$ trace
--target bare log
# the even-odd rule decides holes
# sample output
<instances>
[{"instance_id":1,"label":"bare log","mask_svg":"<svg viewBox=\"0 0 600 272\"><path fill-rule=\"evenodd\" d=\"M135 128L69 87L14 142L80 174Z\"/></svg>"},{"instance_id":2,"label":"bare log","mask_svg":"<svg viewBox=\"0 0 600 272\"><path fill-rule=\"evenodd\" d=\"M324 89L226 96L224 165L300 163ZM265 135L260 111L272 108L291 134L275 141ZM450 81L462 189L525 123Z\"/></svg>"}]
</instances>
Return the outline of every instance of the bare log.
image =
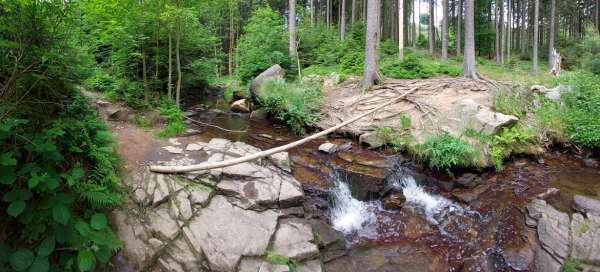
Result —
<instances>
[{"instance_id":1,"label":"bare log","mask_svg":"<svg viewBox=\"0 0 600 272\"><path fill-rule=\"evenodd\" d=\"M216 162L212 162L210 163L206 162L194 165L182 166L164 166L154 165L150 167L150 170L154 172L165 173L181 173L225 167L250 161L265 157L294 148L308 142L331 133L339 129L360 119L372 114L381 109L402 100L406 96L412 93L419 88L415 87L407 92L365 113L355 117L342 123L307 137L291 143L238 158Z\"/></svg>"}]
</instances>

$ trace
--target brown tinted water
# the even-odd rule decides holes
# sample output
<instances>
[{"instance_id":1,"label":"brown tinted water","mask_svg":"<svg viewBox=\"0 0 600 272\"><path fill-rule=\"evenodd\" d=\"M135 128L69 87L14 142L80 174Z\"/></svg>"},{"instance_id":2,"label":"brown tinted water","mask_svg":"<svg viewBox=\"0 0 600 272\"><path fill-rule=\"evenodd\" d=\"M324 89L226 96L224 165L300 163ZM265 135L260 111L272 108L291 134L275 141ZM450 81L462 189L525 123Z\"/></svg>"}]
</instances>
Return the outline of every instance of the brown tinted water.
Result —
<instances>
[{"instance_id":1,"label":"brown tinted water","mask_svg":"<svg viewBox=\"0 0 600 272\"><path fill-rule=\"evenodd\" d=\"M328 190L334 185L330 175L334 168L345 173L353 195L357 199L367 201L378 201L392 165L409 169L417 181L431 194L444 196L461 208L465 212L449 214L442 223L436 225L427 220L420 210L407 205L398 210L376 209L376 237L364 237L354 234L346 235L348 249L344 254L325 263L327 271L465 271L481 267L497 271L531 271L533 267L534 250L537 240L535 232L524 224L525 205L551 188L558 188L560 193L549 196L547 200L559 210L571 211L573 195L578 194L600 199L600 168L585 168L580 158L571 154L554 151L545 154L543 164L528 158L517 158L507 162L504 170L499 173L493 171L475 172L478 182L469 189L459 184L455 179L444 174L430 172L403 158L385 150L370 150L360 146L354 138L340 138L328 139L338 144L351 143L352 149L332 155L318 151L318 146L328 140L323 138L290 150L290 157L293 162L293 174L304 186L308 200L305 206L307 217L329 223L328 206ZM285 144L300 138L292 133L284 126L271 121L250 119L248 114L237 114L229 112L227 106L217 95L207 99L188 102L186 107L191 110L201 103L209 106L207 110L199 111L191 118L232 130L247 130L243 133L232 133L209 127L199 127L201 138L206 139L217 137L243 141L264 149Z\"/></svg>"}]
</instances>

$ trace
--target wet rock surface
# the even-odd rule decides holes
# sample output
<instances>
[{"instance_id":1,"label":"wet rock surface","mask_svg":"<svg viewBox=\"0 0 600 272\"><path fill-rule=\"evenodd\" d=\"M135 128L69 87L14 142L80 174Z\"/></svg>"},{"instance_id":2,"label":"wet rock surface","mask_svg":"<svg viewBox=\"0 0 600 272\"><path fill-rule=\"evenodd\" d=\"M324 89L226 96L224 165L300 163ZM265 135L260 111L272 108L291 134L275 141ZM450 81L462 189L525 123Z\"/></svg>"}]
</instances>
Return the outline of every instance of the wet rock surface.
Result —
<instances>
[{"instance_id":1,"label":"wet rock surface","mask_svg":"<svg viewBox=\"0 0 600 272\"><path fill-rule=\"evenodd\" d=\"M272 159L265 159L223 168L181 176L151 173L145 167L131 173L124 179L124 183L130 193L123 208L113 211L111 221L124 245L119 257L120 271L139 271L143 270L160 271L289 271L289 267L271 263L266 257L269 252L290 258L298 262L301 271L321 271L320 253L311 226L304 217L302 206L304 196L302 185L288 171L282 161L288 161L287 153L282 153ZM200 152L207 161L218 161L242 156L261 150L242 142L234 142L223 139L213 139L207 142L177 144L182 153L168 152L169 156L163 158L162 164L175 165L201 162L203 159L193 159L192 154Z\"/></svg>"}]
</instances>

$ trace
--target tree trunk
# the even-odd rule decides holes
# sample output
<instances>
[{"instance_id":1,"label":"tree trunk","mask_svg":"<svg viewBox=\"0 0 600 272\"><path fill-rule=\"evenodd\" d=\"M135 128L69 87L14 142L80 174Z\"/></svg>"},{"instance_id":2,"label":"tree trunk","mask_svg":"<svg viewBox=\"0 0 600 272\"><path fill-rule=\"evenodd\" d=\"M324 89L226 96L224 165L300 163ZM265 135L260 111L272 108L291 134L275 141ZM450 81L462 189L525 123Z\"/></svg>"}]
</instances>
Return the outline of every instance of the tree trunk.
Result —
<instances>
[{"instance_id":1,"label":"tree trunk","mask_svg":"<svg viewBox=\"0 0 600 272\"><path fill-rule=\"evenodd\" d=\"M367 89L371 88L373 84L376 84L380 82L381 78L378 65L378 54L377 49L380 33L380 0L368 0L366 17L367 21L365 49L364 74L364 79L363 86Z\"/></svg>"},{"instance_id":2,"label":"tree trunk","mask_svg":"<svg viewBox=\"0 0 600 272\"><path fill-rule=\"evenodd\" d=\"M399 55L399 59L403 60L404 56L404 5L404 0L398 0L398 37Z\"/></svg>"},{"instance_id":3,"label":"tree trunk","mask_svg":"<svg viewBox=\"0 0 600 272\"><path fill-rule=\"evenodd\" d=\"M144 91L144 103L147 107L149 104L149 98L150 94L149 89L147 77L147 72L146 57L144 48L143 45L141 51L142 63L142 72Z\"/></svg>"},{"instance_id":4,"label":"tree trunk","mask_svg":"<svg viewBox=\"0 0 600 272\"><path fill-rule=\"evenodd\" d=\"M596 0L595 9L595 17L596 27L599 34L600 34L600 0Z\"/></svg>"},{"instance_id":5,"label":"tree trunk","mask_svg":"<svg viewBox=\"0 0 600 272\"><path fill-rule=\"evenodd\" d=\"M525 1L521 3L521 19L520 40L520 45L519 43L520 48L520 52L521 56L525 56L526 54L525 49L526 51L526 43L527 37L526 33L527 31L526 8L528 5L528 0L523 0Z\"/></svg>"},{"instance_id":6,"label":"tree trunk","mask_svg":"<svg viewBox=\"0 0 600 272\"><path fill-rule=\"evenodd\" d=\"M341 8L340 31L340 36L342 41L344 40L346 32L346 10L345 12L346 6L346 0L342 0L340 10Z\"/></svg>"},{"instance_id":7,"label":"tree trunk","mask_svg":"<svg viewBox=\"0 0 600 272\"><path fill-rule=\"evenodd\" d=\"M296 56L296 4L296 0L289 0L289 16L288 20L289 32L289 55L292 60L294 60Z\"/></svg>"},{"instance_id":8,"label":"tree trunk","mask_svg":"<svg viewBox=\"0 0 600 272\"><path fill-rule=\"evenodd\" d=\"M229 33L228 64L228 73L229 75L233 75L233 69L234 41L235 37L234 20L234 6L236 2L236 0L234 0L230 2L229 17Z\"/></svg>"},{"instance_id":9,"label":"tree trunk","mask_svg":"<svg viewBox=\"0 0 600 272\"><path fill-rule=\"evenodd\" d=\"M421 34L422 29L421 28L421 0L417 0L418 5L417 6L418 11L417 18L418 29L417 40L418 40Z\"/></svg>"},{"instance_id":10,"label":"tree trunk","mask_svg":"<svg viewBox=\"0 0 600 272\"><path fill-rule=\"evenodd\" d=\"M159 71L159 60L160 50L159 46L160 34L160 7L161 1L157 1L157 8L156 12L157 20L156 39L156 48L155 55L156 53L155 60L155 72L154 79L158 81Z\"/></svg>"},{"instance_id":11,"label":"tree trunk","mask_svg":"<svg viewBox=\"0 0 600 272\"><path fill-rule=\"evenodd\" d=\"M173 88L172 79L172 37L171 30L169 30L168 37L168 87L167 91L168 93L168 101L172 101L173 96L172 95L172 86Z\"/></svg>"},{"instance_id":12,"label":"tree trunk","mask_svg":"<svg viewBox=\"0 0 600 272\"><path fill-rule=\"evenodd\" d=\"M310 13L311 23L311 27L314 28L316 24L315 10L314 1L316 0L310 0Z\"/></svg>"},{"instance_id":13,"label":"tree trunk","mask_svg":"<svg viewBox=\"0 0 600 272\"><path fill-rule=\"evenodd\" d=\"M176 47L175 51L176 55L177 77L176 90L176 104L179 108L180 104L180 96L182 77L181 66L180 51L181 29L181 22L179 18L177 20L176 41Z\"/></svg>"},{"instance_id":14,"label":"tree trunk","mask_svg":"<svg viewBox=\"0 0 600 272\"><path fill-rule=\"evenodd\" d=\"M502 26L501 28L502 21L501 16L502 18L501 11L501 2L502 0L496 2L495 13L495 49L496 57L495 55L496 62L499 66L502 62L501 61L502 56L501 55L501 41L502 35L501 37Z\"/></svg>"},{"instance_id":15,"label":"tree trunk","mask_svg":"<svg viewBox=\"0 0 600 272\"><path fill-rule=\"evenodd\" d=\"M330 28L331 18L331 0L326 0L326 23L328 28Z\"/></svg>"},{"instance_id":16,"label":"tree trunk","mask_svg":"<svg viewBox=\"0 0 600 272\"><path fill-rule=\"evenodd\" d=\"M534 8L533 29L533 40L532 49L533 53L532 54L533 69L534 73L539 71L538 60L538 54L539 32L539 0L534 0Z\"/></svg>"},{"instance_id":17,"label":"tree trunk","mask_svg":"<svg viewBox=\"0 0 600 272\"><path fill-rule=\"evenodd\" d=\"M461 56L461 45L462 47L461 41L462 37L461 36L461 30L462 28L461 23L461 19L463 15L463 4L462 0L458 0L457 15L457 25L456 44L456 50L457 56Z\"/></svg>"},{"instance_id":18,"label":"tree trunk","mask_svg":"<svg viewBox=\"0 0 600 272\"><path fill-rule=\"evenodd\" d=\"M414 0L413 0L412 7L412 46L415 50L416 49L417 35L416 29L417 31L417 26L415 22L416 16L416 9L415 5Z\"/></svg>"},{"instance_id":19,"label":"tree trunk","mask_svg":"<svg viewBox=\"0 0 600 272\"><path fill-rule=\"evenodd\" d=\"M464 30L465 38L464 55L463 64L464 72L464 76L468 78L472 78L476 79L477 77L475 56L474 13L474 0L464 0L464 14L465 12L464 21Z\"/></svg>"},{"instance_id":20,"label":"tree trunk","mask_svg":"<svg viewBox=\"0 0 600 272\"><path fill-rule=\"evenodd\" d=\"M356 21L356 0L352 0L351 6L352 4L351 11L351 26L355 26L354 25Z\"/></svg>"},{"instance_id":21,"label":"tree trunk","mask_svg":"<svg viewBox=\"0 0 600 272\"><path fill-rule=\"evenodd\" d=\"M448 0L442 0L443 10L443 12L442 17L443 17L441 38L442 40L442 60L447 62L448 58Z\"/></svg>"},{"instance_id":22,"label":"tree trunk","mask_svg":"<svg viewBox=\"0 0 600 272\"><path fill-rule=\"evenodd\" d=\"M505 55L506 39L506 35L505 18L505 12L504 14L505 9L504 4L504 0L500 1L500 27L501 31L500 52L500 61L501 65L504 65L505 61L504 59Z\"/></svg>"},{"instance_id":23,"label":"tree trunk","mask_svg":"<svg viewBox=\"0 0 600 272\"><path fill-rule=\"evenodd\" d=\"M434 54L435 38L435 17L434 19L435 13L434 0L430 0L429 3L429 49L429 53L433 55Z\"/></svg>"},{"instance_id":24,"label":"tree trunk","mask_svg":"<svg viewBox=\"0 0 600 272\"><path fill-rule=\"evenodd\" d=\"M554 58L553 60L554 54L555 26L556 0L550 0L550 7L549 24L548 45L548 64L551 68L553 64L554 62Z\"/></svg>"},{"instance_id":25,"label":"tree trunk","mask_svg":"<svg viewBox=\"0 0 600 272\"><path fill-rule=\"evenodd\" d=\"M505 61L510 61L511 52L512 24L512 1L508 0L507 5L507 18L506 33L507 33L506 50Z\"/></svg>"}]
</instances>

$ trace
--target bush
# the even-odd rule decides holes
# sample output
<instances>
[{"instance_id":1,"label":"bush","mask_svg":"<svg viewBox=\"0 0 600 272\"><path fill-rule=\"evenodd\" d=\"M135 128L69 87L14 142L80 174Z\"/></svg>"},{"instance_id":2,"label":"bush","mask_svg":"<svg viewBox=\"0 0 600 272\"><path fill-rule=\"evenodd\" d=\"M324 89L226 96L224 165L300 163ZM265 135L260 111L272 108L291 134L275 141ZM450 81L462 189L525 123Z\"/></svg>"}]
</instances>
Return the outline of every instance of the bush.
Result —
<instances>
[{"instance_id":1,"label":"bush","mask_svg":"<svg viewBox=\"0 0 600 272\"><path fill-rule=\"evenodd\" d=\"M494 135L489 143L490 147L490 156L494 165L497 170L503 169L503 160L515 150L519 150L523 149L528 145L532 143L535 138L535 134L533 130L518 125L510 128L503 128L498 135Z\"/></svg>"},{"instance_id":2,"label":"bush","mask_svg":"<svg viewBox=\"0 0 600 272\"><path fill-rule=\"evenodd\" d=\"M171 102L163 101L159 109L161 115L166 118L166 125L157 135L164 138L169 137L173 137L181 134L185 132L187 128L186 124L184 122L183 111L182 113L181 109Z\"/></svg>"},{"instance_id":3,"label":"bush","mask_svg":"<svg viewBox=\"0 0 600 272\"><path fill-rule=\"evenodd\" d=\"M420 153L421 160L427 163L428 166L433 169L450 171L450 169L457 167L467 167L471 165L475 155L475 151L469 143L462 139L454 137L445 132L444 133L434 136L426 140L426 142L422 145Z\"/></svg>"},{"instance_id":4,"label":"bush","mask_svg":"<svg viewBox=\"0 0 600 272\"><path fill-rule=\"evenodd\" d=\"M305 132L305 127L314 125L322 116L319 111L323 96L319 85L312 83L301 83L289 84L281 80L272 80L264 83L261 89L259 100L268 112L280 120L285 122L295 133L301 134Z\"/></svg>"},{"instance_id":5,"label":"bush","mask_svg":"<svg viewBox=\"0 0 600 272\"><path fill-rule=\"evenodd\" d=\"M6 213L3 217L5 237L0 245L0 266L9 267L17 271L49 271L51 261L55 270L74 271L90 271L95 269L97 263L107 263L111 257L122 245L111 229L103 212L106 208L120 205L121 192L118 174L120 164L112 137L84 97L76 96L68 99L71 101L54 119L31 118L24 116L5 119L0 125L0 176L3 207Z\"/></svg>"},{"instance_id":6,"label":"bush","mask_svg":"<svg viewBox=\"0 0 600 272\"><path fill-rule=\"evenodd\" d=\"M600 54L594 58L590 63L590 69L592 73L596 75L600 75Z\"/></svg>"},{"instance_id":7,"label":"bush","mask_svg":"<svg viewBox=\"0 0 600 272\"><path fill-rule=\"evenodd\" d=\"M90 77L84 81L84 88L95 91L104 93L117 90L119 86L119 83L117 79L110 75L102 69L95 69L91 77Z\"/></svg>"},{"instance_id":8,"label":"bush","mask_svg":"<svg viewBox=\"0 0 600 272\"><path fill-rule=\"evenodd\" d=\"M384 75L394 78L414 79L419 78L428 78L433 76L435 72L434 68L429 65L423 64L420 59L412 55L409 55L404 60L394 59L390 61L382 63L381 70Z\"/></svg>"},{"instance_id":9,"label":"bush","mask_svg":"<svg viewBox=\"0 0 600 272\"><path fill-rule=\"evenodd\" d=\"M596 148L600 148L600 76L587 73L579 73L572 80L575 85L575 91L564 95L565 107L565 112L562 119L568 134L574 143L585 147Z\"/></svg>"},{"instance_id":10,"label":"bush","mask_svg":"<svg viewBox=\"0 0 600 272\"><path fill-rule=\"evenodd\" d=\"M242 81L246 82L270 67L275 64L279 64L285 68L289 68L291 63L288 56L287 39L286 32L281 17L278 13L267 6L259 9L254 12L248 23L244 28L244 32L240 37L237 50L239 57L239 66L237 72Z\"/></svg>"},{"instance_id":11,"label":"bush","mask_svg":"<svg viewBox=\"0 0 600 272\"><path fill-rule=\"evenodd\" d=\"M449 63L442 63L438 66L437 71L437 73L456 77L457 76L459 76L463 74L463 68L462 66L447 64Z\"/></svg>"},{"instance_id":12,"label":"bush","mask_svg":"<svg viewBox=\"0 0 600 272\"><path fill-rule=\"evenodd\" d=\"M364 69L364 60L365 56L363 51L354 51L346 54L342 57L341 61L340 72L346 74L362 74Z\"/></svg>"}]
</instances>

